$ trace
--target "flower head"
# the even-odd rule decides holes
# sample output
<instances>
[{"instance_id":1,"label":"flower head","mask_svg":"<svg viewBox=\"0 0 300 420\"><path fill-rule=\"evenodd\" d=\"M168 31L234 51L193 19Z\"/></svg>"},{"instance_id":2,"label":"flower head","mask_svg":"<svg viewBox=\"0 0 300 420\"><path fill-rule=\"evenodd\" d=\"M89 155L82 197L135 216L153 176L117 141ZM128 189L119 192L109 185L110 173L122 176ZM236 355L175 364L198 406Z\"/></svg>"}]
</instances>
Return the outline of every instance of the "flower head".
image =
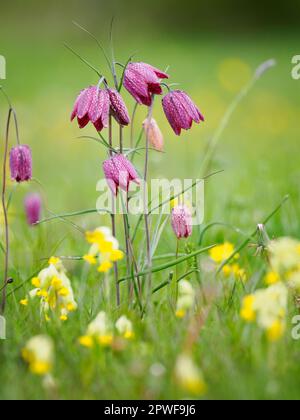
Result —
<instances>
[{"instance_id":1,"label":"flower head","mask_svg":"<svg viewBox=\"0 0 300 420\"><path fill-rule=\"evenodd\" d=\"M98 270L99 272L104 273L108 272L113 266L113 263L123 259L124 255L122 251L119 248L119 244L116 238L113 237L111 232L109 228L101 227L86 233L86 239L91 245L90 249L87 255L83 257L86 262L92 265L99 263Z\"/></svg>"},{"instance_id":2,"label":"flower head","mask_svg":"<svg viewBox=\"0 0 300 420\"><path fill-rule=\"evenodd\" d=\"M213 261L217 263L221 263L228 259L233 253L234 251L234 246L231 242L226 242L224 243L216 246L211 249L210 249L209 253L210 257Z\"/></svg>"},{"instance_id":3,"label":"flower head","mask_svg":"<svg viewBox=\"0 0 300 420\"><path fill-rule=\"evenodd\" d=\"M110 346L113 341L113 327L107 316L107 314L103 311L101 311L94 320L90 323L88 327L85 335L79 338L79 343L83 346L89 348L93 347L96 343L102 346Z\"/></svg>"},{"instance_id":4,"label":"flower head","mask_svg":"<svg viewBox=\"0 0 300 420\"><path fill-rule=\"evenodd\" d=\"M149 118L147 118L143 123L144 132L148 138L150 143L153 148L159 151L163 151L164 147L164 141L162 133L155 119L153 117L149 122Z\"/></svg>"},{"instance_id":5,"label":"flower head","mask_svg":"<svg viewBox=\"0 0 300 420\"><path fill-rule=\"evenodd\" d=\"M56 313L62 321L67 321L69 313L75 311L77 308L77 304L74 299L74 296L70 280L67 276L62 263L58 258L51 258L49 261L49 266L41 271L38 275L32 279L32 284L34 288L29 294L29 299L40 298L40 303L41 311L44 315L46 320L49 320L49 313Z\"/></svg>"},{"instance_id":6,"label":"flower head","mask_svg":"<svg viewBox=\"0 0 300 420\"><path fill-rule=\"evenodd\" d=\"M195 364L193 360L189 354L181 354L177 359L175 369L175 374L176 380L179 386L185 391L193 395L203 395L206 390L206 385L201 371Z\"/></svg>"},{"instance_id":7,"label":"flower head","mask_svg":"<svg viewBox=\"0 0 300 420\"><path fill-rule=\"evenodd\" d=\"M103 128L108 126L108 120L110 107L110 103L109 94L107 90L101 89L96 86L92 86L83 90L76 99L71 117L72 122L76 116L80 128L84 128L89 122L93 123L97 131L101 131Z\"/></svg>"},{"instance_id":8,"label":"flower head","mask_svg":"<svg viewBox=\"0 0 300 420\"><path fill-rule=\"evenodd\" d=\"M125 315L122 315L117 321L115 325L117 330L121 336L122 335L125 339L132 339L134 336L133 328L132 323Z\"/></svg>"},{"instance_id":9,"label":"flower head","mask_svg":"<svg viewBox=\"0 0 300 420\"><path fill-rule=\"evenodd\" d=\"M195 303L195 291L191 283L186 280L183 280L179 282L178 291L178 297L176 309L176 316L179 318L183 318L186 314L188 310L192 309Z\"/></svg>"},{"instance_id":10,"label":"flower head","mask_svg":"<svg viewBox=\"0 0 300 420\"><path fill-rule=\"evenodd\" d=\"M181 135L181 129L187 130L191 128L193 121L197 123L204 121L204 118L197 107L186 93L182 91L177 90L169 92L163 99L162 102L164 111L167 118L176 135Z\"/></svg>"},{"instance_id":11,"label":"flower head","mask_svg":"<svg viewBox=\"0 0 300 420\"><path fill-rule=\"evenodd\" d=\"M32 160L31 149L26 145L19 145L11 149L10 154L10 164L11 178L19 183L22 182L31 180L32 176Z\"/></svg>"},{"instance_id":12,"label":"flower head","mask_svg":"<svg viewBox=\"0 0 300 420\"><path fill-rule=\"evenodd\" d=\"M267 336L270 341L277 341L283 334L285 330L285 320L288 298L288 290L282 282L271 286L266 289L258 290L251 295L246 296L243 300L240 314L242 319L243 319L247 322L254 322L256 321L259 327L266 331Z\"/></svg>"},{"instance_id":13,"label":"flower head","mask_svg":"<svg viewBox=\"0 0 300 420\"><path fill-rule=\"evenodd\" d=\"M180 205L175 206L172 210L171 222L173 230L175 234L178 239L187 238L191 236L192 234L192 214L190 208L187 206L182 204L178 204Z\"/></svg>"},{"instance_id":14,"label":"flower head","mask_svg":"<svg viewBox=\"0 0 300 420\"><path fill-rule=\"evenodd\" d=\"M123 126L127 126L130 122L130 119L127 108L122 97L118 91L114 89L107 89L108 95L109 93L110 105L110 111L113 116L118 123Z\"/></svg>"},{"instance_id":15,"label":"flower head","mask_svg":"<svg viewBox=\"0 0 300 420\"><path fill-rule=\"evenodd\" d=\"M54 346L52 341L50 337L44 335L40 335L34 337L30 339L22 350L22 357L25 362L28 363L30 371L34 374L41 376L46 375L50 373L53 367L54 361Z\"/></svg>"},{"instance_id":16,"label":"flower head","mask_svg":"<svg viewBox=\"0 0 300 420\"><path fill-rule=\"evenodd\" d=\"M103 170L108 184L114 195L117 195L118 189L119 187L128 193L130 182L134 182L139 185L139 180L137 172L132 164L123 154L118 154L103 162Z\"/></svg>"},{"instance_id":17,"label":"flower head","mask_svg":"<svg viewBox=\"0 0 300 420\"><path fill-rule=\"evenodd\" d=\"M152 66L148 64L139 62L140 63L129 63L125 71L124 80L124 86L127 90L134 98L138 103L143 105L150 106L152 102L152 94L162 94L162 89L160 85L160 79L165 79L169 77L167 74Z\"/></svg>"},{"instance_id":18,"label":"flower head","mask_svg":"<svg viewBox=\"0 0 300 420\"><path fill-rule=\"evenodd\" d=\"M33 225L39 221L40 219L41 212L42 202L41 198L39 194L34 193L29 195L25 198L25 208L27 219L29 225Z\"/></svg>"}]
</instances>

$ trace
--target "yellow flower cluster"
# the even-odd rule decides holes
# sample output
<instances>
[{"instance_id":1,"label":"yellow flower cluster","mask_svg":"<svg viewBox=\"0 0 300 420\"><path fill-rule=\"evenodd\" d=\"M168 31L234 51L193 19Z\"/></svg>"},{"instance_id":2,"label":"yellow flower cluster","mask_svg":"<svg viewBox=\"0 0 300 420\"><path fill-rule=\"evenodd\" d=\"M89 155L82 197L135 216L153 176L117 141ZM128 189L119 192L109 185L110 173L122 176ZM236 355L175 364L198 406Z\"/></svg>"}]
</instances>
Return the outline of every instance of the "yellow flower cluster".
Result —
<instances>
[{"instance_id":1,"label":"yellow flower cluster","mask_svg":"<svg viewBox=\"0 0 300 420\"><path fill-rule=\"evenodd\" d=\"M20 304L24 306L28 305L30 300L37 297L40 298L41 309L41 313L44 314L46 321L50 320L49 315L50 312L57 313L62 321L67 321L69 313L75 311L77 308L77 304L74 299L74 296L70 281L66 274L66 271L60 259L52 256L49 261L49 266L41 271L38 275L32 279L32 284L34 288L25 299L21 300Z\"/></svg>"},{"instance_id":2,"label":"yellow flower cluster","mask_svg":"<svg viewBox=\"0 0 300 420\"><path fill-rule=\"evenodd\" d=\"M178 297L176 309L176 317L180 318L184 318L188 310L192 309L194 307L195 301L195 291L191 283L185 280L183 280L179 282L178 289Z\"/></svg>"},{"instance_id":3,"label":"yellow flower cluster","mask_svg":"<svg viewBox=\"0 0 300 420\"><path fill-rule=\"evenodd\" d=\"M277 341L282 337L285 331L286 324L285 319L287 310L288 298L288 291L286 287L283 283L279 283L264 289L258 290L254 293L245 297L243 300L240 315L248 323L257 322L258 326L266 332L269 341Z\"/></svg>"},{"instance_id":4,"label":"yellow flower cluster","mask_svg":"<svg viewBox=\"0 0 300 420\"><path fill-rule=\"evenodd\" d=\"M22 351L22 357L24 361L28 364L31 372L36 375L42 376L46 375L50 373L53 367L54 361L54 346L52 340L48 336L40 335L41 336L36 336L30 339L25 346Z\"/></svg>"},{"instance_id":5,"label":"yellow flower cluster","mask_svg":"<svg viewBox=\"0 0 300 420\"><path fill-rule=\"evenodd\" d=\"M91 247L88 254L83 257L86 262L92 265L99 264L98 269L99 273L106 273L113 267L113 263L123 259L125 254L119 249L119 244L117 240L113 237L109 228L101 227L86 233L86 238L87 242L91 244Z\"/></svg>"},{"instance_id":6,"label":"yellow flower cluster","mask_svg":"<svg viewBox=\"0 0 300 420\"><path fill-rule=\"evenodd\" d=\"M209 251L210 258L217 264L221 264L229 258L234 252L234 245L229 242L224 242L226 243L216 246ZM247 280L247 276L245 270L235 261L239 259L239 254L236 254L233 263L227 264L223 267L223 272L226 277L230 277L232 275L237 279L246 282Z\"/></svg>"},{"instance_id":7,"label":"yellow flower cluster","mask_svg":"<svg viewBox=\"0 0 300 420\"><path fill-rule=\"evenodd\" d=\"M206 391L207 386L203 378L202 372L200 370L195 364L193 360L189 354L183 353L177 359L175 369L175 375L176 381L181 388L185 391L192 395L199 396L203 395Z\"/></svg>"},{"instance_id":8,"label":"yellow flower cluster","mask_svg":"<svg viewBox=\"0 0 300 420\"><path fill-rule=\"evenodd\" d=\"M91 348L98 344L101 346L106 347L110 346L113 342L114 336L114 328L113 324L110 320L105 312L101 311L94 320L90 323L88 327L85 335L79 338L79 342L83 347ZM116 330L119 335L128 340L134 338L133 327L131 321L127 317L123 315L117 321L115 325Z\"/></svg>"},{"instance_id":9,"label":"yellow flower cluster","mask_svg":"<svg viewBox=\"0 0 300 420\"><path fill-rule=\"evenodd\" d=\"M268 247L269 257L271 270L267 274L264 281L269 285L275 284L281 281L286 283L290 288L297 292L300 292L300 242L292 238L286 237L271 241Z\"/></svg>"}]
</instances>

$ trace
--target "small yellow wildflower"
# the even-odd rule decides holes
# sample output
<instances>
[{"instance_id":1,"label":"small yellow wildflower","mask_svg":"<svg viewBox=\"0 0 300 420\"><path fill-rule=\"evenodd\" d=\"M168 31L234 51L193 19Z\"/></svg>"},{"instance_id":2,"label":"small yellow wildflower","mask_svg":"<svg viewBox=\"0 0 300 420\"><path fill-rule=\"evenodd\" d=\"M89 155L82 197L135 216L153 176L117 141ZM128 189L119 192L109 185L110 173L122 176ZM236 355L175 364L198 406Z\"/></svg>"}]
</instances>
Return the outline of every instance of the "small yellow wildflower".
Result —
<instances>
[{"instance_id":1,"label":"small yellow wildflower","mask_svg":"<svg viewBox=\"0 0 300 420\"><path fill-rule=\"evenodd\" d=\"M40 288L41 284L40 279L38 277L34 277L31 281L32 285L37 288Z\"/></svg>"},{"instance_id":2,"label":"small yellow wildflower","mask_svg":"<svg viewBox=\"0 0 300 420\"><path fill-rule=\"evenodd\" d=\"M242 308L240 314L241 318L248 322L252 322L255 321L256 315L254 309L254 305L255 299L254 295L247 295L243 300Z\"/></svg>"},{"instance_id":3,"label":"small yellow wildflower","mask_svg":"<svg viewBox=\"0 0 300 420\"><path fill-rule=\"evenodd\" d=\"M98 268L98 272L102 273L106 273L113 267L113 263L121 260L124 258L124 254L119 248L119 244L117 240L112 235L110 229L104 227L100 227L91 232L91 231L86 233L86 239L91 245L89 252L82 258L87 262L93 265L97 264L98 259L100 264Z\"/></svg>"},{"instance_id":4,"label":"small yellow wildflower","mask_svg":"<svg viewBox=\"0 0 300 420\"><path fill-rule=\"evenodd\" d=\"M118 250L113 250L110 257L111 261L115 262L123 259L124 257L124 253L122 251Z\"/></svg>"},{"instance_id":5,"label":"small yellow wildflower","mask_svg":"<svg viewBox=\"0 0 300 420\"><path fill-rule=\"evenodd\" d=\"M24 300L23 298L20 302L20 305L24 306L28 306L29 301L28 300L26 297Z\"/></svg>"},{"instance_id":6,"label":"small yellow wildflower","mask_svg":"<svg viewBox=\"0 0 300 420\"><path fill-rule=\"evenodd\" d=\"M273 322L273 324L267 330L267 337L269 341L274 342L278 341L283 335L285 331L285 324L284 322L280 320L277 320Z\"/></svg>"},{"instance_id":7,"label":"small yellow wildflower","mask_svg":"<svg viewBox=\"0 0 300 420\"><path fill-rule=\"evenodd\" d=\"M274 271L270 271L265 277L265 283L268 285L272 285L278 283L280 280L280 276Z\"/></svg>"},{"instance_id":8,"label":"small yellow wildflower","mask_svg":"<svg viewBox=\"0 0 300 420\"><path fill-rule=\"evenodd\" d=\"M54 358L54 348L52 340L47 336L42 335L34 337L28 341L26 345L22 351L22 357L25 362L28 363L31 372L36 375L43 376L48 374L52 370Z\"/></svg>"},{"instance_id":9,"label":"small yellow wildflower","mask_svg":"<svg viewBox=\"0 0 300 420\"><path fill-rule=\"evenodd\" d=\"M133 327L132 323L127 317L123 315L117 320L116 324L116 328L121 335L126 339L132 339L134 336Z\"/></svg>"},{"instance_id":10,"label":"small yellow wildflower","mask_svg":"<svg viewBox=\"0 0 300 420\"><path fill-rule=\"evenodd\" d=\"M84 347L88 348L92 348L94 343L93 340L94 339L90 336L86 335L85 336L81 336L79 339L79 343Z\"/></svg>"},{"instance_id":11,"label":"small yellow wildflower","mask_svg":"<svg viewBox=\"0 0 300 420\"><path fill-rule=\"evenodd\" d=\"M185 317L186 315L186 311L182 309L180 309L176 311L175 315L176 317L181 319Z\"/></svg>"},{"instance_id":12,"label":"small yellow wildflower","mask_svg":"<svg viewBox=\"0 0 300 420\"><path fill-rule=\"evenodd\" d=\"M44 298L48 297L48 292L45 290L38 290L36 294L38 297L42 297Z\"/></svg>"},{"instance_id":13,"label":"small yellow wildflower","mask_svg":"<svg viewBox=\"0 0 300 420\"><path fill-rule=\"evenodd\" d=\"M102 273L106 273L111 269L113 265L110 261L105 261L107 262L103 262L98 268L98 272Z\"/></svg>"},{"instance_id":14,"label":"small yellow wildflower","mask_svg":"<svg viewBox=\"0 0 300 420\"><path fill-rule=\"evenodd\" d=\"M176 380L179 386L185 391L193 395L198 396L203 395L206 391L207 387L201 372L198 367L194 363L194 362L190 356L186 354L181 354L178 358L176 362L175 370L175 374Z\"/></svg>"},{"instance_id":15,"label":"small yellow wildflower","mask_svg":"<svg viewBox=\"0 0 300 420\"><path fill-rule=\"evenodd\" d=\"M111 325L105 312L101 311L93 321L89 324L87 329L86 334L79 338L79 343L86 347L91 347L91 343L97 343L102 346L106 347L111 345L113 341L112 325Z\"/></svg>"},{"instance_id":16,"label":"small yellow wildflower","mask_svg":"<svg viewBox=\"0 0 300 420\"><path fill-rule=\"evenodd\" d=\"M98 341L100 345L106 347L106 346L110 346L112 344L113 340L113 335L102 335L98 337Z\"/></svg>"},{"instance_id":17,"label":"small yellow wildflower","mask_svg":"<svg viewBox=\"0 0 300 420\"><path fill-rule=\"evenodd\" d=\"M36 288L29 292L29 299L40 298L41 311L46 319L51 319L48 315L49 311L56 312L57 316L64 320L68 320L68 313L77 310L77 305L75 301L71 283L66 274L66 271L60 259L53 257L49 261L49 266L41 271L32 281L32 283Z\"/></svg>"},{"instance_id":18,"label":"small yellow wildflower","mask_svg":"<svg viewBox=\"0 0 300 420\"><path fill-rule=\"evenodd\" d=\"M62 288L58 290L58 295L63 297L67 297L68 296L70 292L68 288L66 287L62 287Z\"/></svg>"},{"instance_id":19,"label":"small yellow wildflower","mask_svg":"<svg viewBox=\"0 0 300 420\"><path fill-rule=\"evenodd\" d=\"M86 254L88 255L83 256L83 259L88 263L91 265L95 265L97 262L97 260L95 256L94 255L90 255Z\"/></svg>"},{"instance_id":20,"label":"small yellow wildflower","mask_svg":"<svg viewBox=\"0 0 300 420\"><path fill-rule=\"evenodd\" d=\"M51 265L56 265L60 263L61 262L60 258L56 257L51 257L48 262L50 266Z\"/></svg>"},{"instance_id":21,"label":"small yellow wildflower","mask_svg":"<svg viewBox=\"0 0 300 420\"><path fill-rule=\"evenodd\" d=\"M226 260L233 254L234 250L234 245L228 242L224 242L226 243L217 246L213 248L209 251L209 254L212 260L217 263L221 263Z\"/></svg>"},{"instance_id":22,"label":"small yellow wildflower","mask_svg":"<svg viewBox=\"0 0 300 420\"><path fill-rule=\"evenodd\" d=\"M64 322L68 320L68 319L67 315L61 315L60 318L60 320Z\"/></svg>"}]
</instances>

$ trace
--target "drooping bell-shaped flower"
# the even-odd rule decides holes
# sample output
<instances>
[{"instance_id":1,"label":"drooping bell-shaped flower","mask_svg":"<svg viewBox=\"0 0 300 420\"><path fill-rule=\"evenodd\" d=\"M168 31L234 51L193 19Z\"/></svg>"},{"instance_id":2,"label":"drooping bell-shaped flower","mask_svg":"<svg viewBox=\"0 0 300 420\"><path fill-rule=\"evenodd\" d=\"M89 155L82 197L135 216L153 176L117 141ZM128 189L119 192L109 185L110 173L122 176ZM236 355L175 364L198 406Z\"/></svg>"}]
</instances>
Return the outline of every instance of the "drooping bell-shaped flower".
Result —
<instances>
[{"instance_id":1,"label":"drooping bell-shaped flower","mask_svg":"<svg viewBox=\"0 0 300 420\"><path fill-rule=\"evenodd\" d=\"M132 164L123 154L118 154L103 162L103 170L108 184L114 195L117 195L118 191L118 187L127 192L128 192L129 188L130 182L134 182L139 185L139 178L137 172Z\"/></svg>"},{"instance_id":2,"label":"drooping bell-shaped flower","mask_svg":"<svg viewBox=\"0 0 300 420\"><path fill-rule=\"evenodd\" d=\"M185 92L178 90L174 90L176 91L171 91L163 98L162 102L164 111L167 118L176 135L181 135L181 129L187 130L191 128L193 122L198 123L205 120L198 108L191 99Z\"/></svg>"},{"instance_id":3,"label":"drooping bell-shaped flower","mask_svg":"<svg viewBox=\"0 0 300 420\"><path fill-rule=\"evenodd\" d=\"M42 201L40 195L36 193L32 193L34 194L29 194L25 199L25 209L26 213L27 221L29 225L33 225L39 221L40 219L42 205Z\"/></svg>"},{"instance_id":4,"label":"drooping bell-shaped flower","mask_svg":"<svg viewBox=\"0 0 300 420\"><path fill-rule=\"evenodd\" d=\"M155 119L153 118L149 120L149 118L148 118L143 122L143 126L145 134L148 138L151 145L154 149L159 151L163 151L164 147L164 141L162 133Z\"/></svg>"},{"instance_id":5,"label":"drooping bell-shaped flower","mask_svg":"<svg viewBox=\"0 0 300 420\"><path fill-rule=\"evenodd\" d=\"M162 89L160 83L160 79L165 79L169 77L167 74L156 68L148 64L139 62L140 63L129 63L125 71L124 80L124 86L127 90L134 98L138 103L143 105L150 106L152 102L152 94L162 94Z\"/></svg>"},{"instance_id":6,"label":"drooping bell-shaped flower","mask_svg":"<svg viewBox=\"0 0 300 420\"><path fill-rule=\"evenodd\" d=\"M16 181L19 183L31 180L32 176L32 158L31 149L26 145L19 145L11 149L10 154L10 165L11 179Z\"/></svg>"},{"instance_id":7,"label":"drooping bell-shaped flower","mask_svg":"<svg viewBox=\"0 0 300 420\"><path fill-rule=\"evenodd\" d=\"M76 116L80 128L84 128L89 122L93 123L97 131L101 131L103 128L108 126L108 119L109 115L110 103L109 95L106 89L101 89L97 86L92 86L83 90L76 99L71 117L72 122Z\"/></svg>"},{"instance_id":8,"label":"drooping bell-shaped flower","mask_svg":"<svg viewBox=\"0 0 300 420\"><path fill-rule=\"evenodd\" d=\"M172 211L171 222L173 230L175 234L178 239L187 238L191 236L192 234L192 215L191 211L189 207L183 204L178 204L180 205L175 206Z\"/></svg>"},{"instance_id":9,"label":"drooping bell-shaped flower","mask_svg":"<svg viewBox=\"0 0 300 420\"><path fill-rule=\"evenodd\" d=\"M130 119L128 111L124 101L122 97L118 91L114 89L107 89L108 95L109 93L110 105L110 111L112 115L119 124L123 126L127 126L130 122Z\"/></svg>"}]
</instances>

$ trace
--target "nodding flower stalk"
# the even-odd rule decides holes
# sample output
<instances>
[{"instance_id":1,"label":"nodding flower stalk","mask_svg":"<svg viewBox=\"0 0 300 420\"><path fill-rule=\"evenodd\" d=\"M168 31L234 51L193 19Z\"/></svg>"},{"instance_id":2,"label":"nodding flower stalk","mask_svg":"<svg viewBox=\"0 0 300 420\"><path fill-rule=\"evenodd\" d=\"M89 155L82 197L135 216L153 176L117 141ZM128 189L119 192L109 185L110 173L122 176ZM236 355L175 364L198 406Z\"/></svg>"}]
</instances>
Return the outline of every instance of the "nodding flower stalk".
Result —
<instances>
[{"instance_id":1,"label":"nodding flower stalk","mask_svg":"<svg viewBox=\"0 0 300 420\"><path fill-rule=\"evenodd\" d=\"M31 180L32 176L32 157L30 148L26 145L20 145L19 132L16 112L13 107L9 98L1 86L0 89L7 101L9 108L6 126L5 140L2 175L2 191L1 198L4 222L5 239L4 262L4 274L3 285L0 291L2 291L2 298L0 307L0 311L3 315L6 307L7 287L9 283L9 277L8 275L9 267L10 245L8 211L6 198L7 182L7 161L10 154L10 161L11 179L19 183ZM13 117L15 125L17 141L17 146L11 149L9 154L9 139L10 125L12 117Z\"/></svg>"}]
</instances>

